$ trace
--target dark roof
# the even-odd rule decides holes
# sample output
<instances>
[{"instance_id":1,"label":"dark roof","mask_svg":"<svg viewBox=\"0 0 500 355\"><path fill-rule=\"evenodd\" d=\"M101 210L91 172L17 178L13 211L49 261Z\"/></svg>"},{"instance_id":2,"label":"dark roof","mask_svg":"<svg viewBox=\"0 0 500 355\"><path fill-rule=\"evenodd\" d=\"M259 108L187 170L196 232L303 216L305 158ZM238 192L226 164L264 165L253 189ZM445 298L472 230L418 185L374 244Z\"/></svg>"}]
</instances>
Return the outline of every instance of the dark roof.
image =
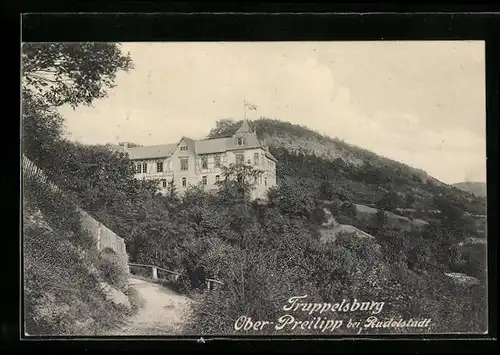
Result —
<instances>
[{"instance_id":1,"label":"dark roof","mask_svg":"<svg viewBox=\"0 0 500 355\"><path fill-rule=\"evenodd\" d=\"M177 146L177 143L173 144L161 145L134 147L128 148L127 150L130 159L134 160L139 159L148 159L168 157L173 153Z\"/></svg>"},{"instance_id":2,"label":"dark roof","mask_svg":"<svg viewBox=\"0 0 500 355\"><path fill-rule=\"evenodd\" d=\"M237 133L253 133L253 131L247 119L245 119L240 126L236 132Z\"/></svg>"},{"instance_id":3,"label":"dark roof","mask_svg":"<svg viewBox=\"0 0 500 355\"><path fill-rule=\"evenodd\" d=\"M265 149L265 153L268 158L277 161L258 140L256 135L246 119L245 119L235 134L240 133L245 133L245 142L243 146L238 146L237 141L235 137L218 138L214 139L196 140L187 137L183 137L179 142L184 141L189 146L190 150L194 150L196 154L207 154L220 153L231 150L261 148ZM141 159L150 159L168 157L173 153L178 145L178 143L173 144L149 146L133 147L127 149L130 159L134 160Z\"/></svg>"},{"instance_id":4,"label":"dark roof","mask_svg":"<svg viewBox=\"0 0 500 355\"><path fill-rule=\"evenodd\" d=\"M226 138L208 139L204 140L196 141L195 146L195 150L197 154L208 154L229 151L227 150L247 149L258 148L262 148L262 146L255 135L249 135L245 137L245 142L244 146L238 146L236 139L232 137Z\"/></svg>"}]
</instances>

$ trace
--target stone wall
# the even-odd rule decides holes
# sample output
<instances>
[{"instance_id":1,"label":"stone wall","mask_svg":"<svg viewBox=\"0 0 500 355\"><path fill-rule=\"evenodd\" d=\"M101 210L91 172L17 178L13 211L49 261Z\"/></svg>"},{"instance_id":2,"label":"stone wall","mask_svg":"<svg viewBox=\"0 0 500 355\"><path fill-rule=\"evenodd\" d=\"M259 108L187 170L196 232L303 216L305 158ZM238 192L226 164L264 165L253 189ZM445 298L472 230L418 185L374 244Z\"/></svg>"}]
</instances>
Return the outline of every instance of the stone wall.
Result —
<instances>
[{"instance_id":1,"label":"stone wall","mask_svg":"<svg viewBox=\"0 0 500 355\"><path fill-rule=\"evenodd\" d=\"M111 249L120 256L124 263L128 263L128 257L124 240L100 222L95 219L87 213L79 208L78 209L80 216L81 226L90 233L94 237L97 249L100 252L107 248ZM61 191L56 185L49 181L44 172L40 169L32 162L28 158L23 155L22 163L23 171L23 176L28 176L33 177L49 185L53 190Z\"/></svg>"},{"instance_id":2,"label":"stone wall","mask_svg":"<svg viewBox=\"0 0 500 355\"><path fill-rule=\"evenodd\" d=\"M111 249L117 254L123 257L128 263L128 258L125 244L124 239L120 237L100 222L95 219L83 210L79 210L81 216L80 218L82 227L88 231L95 239L96 245L98 251L102 251L107 248Z\"/></svg>"}]
</instances>

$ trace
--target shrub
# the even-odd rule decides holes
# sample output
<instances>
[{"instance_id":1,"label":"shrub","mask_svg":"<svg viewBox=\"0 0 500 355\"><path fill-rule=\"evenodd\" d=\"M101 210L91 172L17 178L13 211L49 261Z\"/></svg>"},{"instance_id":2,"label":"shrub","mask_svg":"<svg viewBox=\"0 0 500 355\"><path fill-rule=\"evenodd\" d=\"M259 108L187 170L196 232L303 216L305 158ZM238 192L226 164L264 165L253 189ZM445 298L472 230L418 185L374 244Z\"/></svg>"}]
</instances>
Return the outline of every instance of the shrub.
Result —
<instances>
[{"instance_id":1,"label":"shrub","mask_svg":"<svg viewBox=\"0 0 500 355\"><path fill-rule=\"evenodd\" d=\"M125 313L108 302L99 284L99 272L94 266L98 257L96 248L88 233L83 232L79 223L79 216L74 205L70 203L63 195L51 189L44 182L29 178L24 181L24 205L28 207L23 214L23 240L25 323L25 331L31 335L98 335L121 320Z\"/></svg>"},{"instance_id":2,"label":"shrub","mask_svg":"<svg viewBox=\"0 0 500 355\"><path fill-rule=\"evenodd\" d=\"M341 209L342 214L343 214L348 217L353 218L354 218L357 216L357 212L356 208L352 202L348 201L342 204Z\"/></svg>"},{"instance_id":3,"label":"shrub","mask_svg":"<svg viewBox=\"0 0 500 355\"><path fill-rule=\"evenodd\" d=\"M120 256L110 249L106 248L101 253L99 264L99 269L104 280L108 283L113 286L117 289L123 292L127 291L128 285L128 279L129 273L128 266L126 260L122 260Z\"/></svg>"},{"instance_id":4,"label":"shrub","mask_svg":"<svg viewBox=\"0 0 500 355\"><path fill-rule=\"evenodd\" d=\"M106 301L105 296L99 286L99 276L91 264L92 258L86 256L87 252L77 248L62 235L46 227L36 225L31 221L25 219L23 236L24 258L24 277L25 327L27 333L31 335L97 335L105 329L113 325L121 318L122 314Z\"/></svg>"}]
</instances>

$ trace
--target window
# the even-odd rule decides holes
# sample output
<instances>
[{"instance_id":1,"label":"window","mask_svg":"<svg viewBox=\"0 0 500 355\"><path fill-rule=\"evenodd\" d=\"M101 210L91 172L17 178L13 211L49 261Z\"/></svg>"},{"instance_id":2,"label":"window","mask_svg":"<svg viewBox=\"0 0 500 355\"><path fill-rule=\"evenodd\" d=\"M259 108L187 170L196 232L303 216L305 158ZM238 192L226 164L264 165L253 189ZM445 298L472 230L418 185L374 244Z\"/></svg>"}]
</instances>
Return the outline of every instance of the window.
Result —
<instances>
[{"instance_id":1,"label":"window","mask_svg":"<svg viewBox=\"0 0 500 355\"><path fill-rule=\"evenodd\" d=\"M259 165L259 153L254 153L254 165Z\"/></svg>"},{"instance_id":2,"label":"window","mask_svg":"<svg viewBox=\"0 0 500 355\"><path fill-rule=\"evenodd\" d=\"M180 149L182 151L187 151L188 149L188 147L186 146L181 146Z\"/></svg>"},{"instance_id":3,"label":"window","mask_svg":"<svg viewBox=\"0 0 500 355\"><path fill-rule=\"evenodd\" d=\"M237 153L236 156L236 164L243 164L244 162L244 154L240 153Z\"/></svg>"},{"instance_id":4,"label":"window","mask_svg":"<svg viewBox=\"0 0 500 355\"><path fill-rule=\"evenodd\" d=\"M261 177L260 175L259 180L260 185L262 185L262 175Z\"/></svg>"},{"instance_id":5,"label":"window","mask_svg":"<svg viewBox=\"0 0 500 355\"><path fill-rule=\"evenodd\" d=\"M218 175L215 176L215 181L218 182L220 181L220 176Z\"/></svg>"},{"instance_id":6,"label":"window","mask_svg":"<svg viewBox=\"0 0 500 355\"><path fill-rule=\"evenodd\" d=\"M181 158L181 170L188 170L188 160L187 158L183 158L182 160Z\"/></svg>"},{"instance_id":7,"label":"window","mask_svg":"<svg viewBox=\"0 0 500 355\"><path fill-rule=\"evenodd\" d=\"M237 144L238 146L242 146L244 143L244 139L240 137L238 138L237 139Z\"/></svg>"},{"instance_id":8,"label":"window","mask_svg":"<svg viewBox=\"0 0 500 355\"><path fill-rule=\"evenodd\" d=\"M207 176L203 176L202 179L202 183L203 185L207 185Z\"/></svg>"},{"instance_id":9,"label":"window","mask_svg":"<svg viewBox=\"0 0 500 355\"><path fill-rule=\"evenodd\" d=\"M265 177L264 180L264 184L267 188L267 177Z\"/></svg>"},{"instance_id":10,"label":"window","mask_svg":"<svg viewBox=\"0 0 500 355\"><path fill-rule=\"evenodd\" d=\"M147 163L143 163L142 166L142 171L143 173L147 173Z\"/></svg>"},{"instance_id":11,"label":"window","mask_svg":"<svg viewBox=\"0 0 500 355\"><path fill-rule=\"evenodd\" d=\"M135 172L137 173L141 173L141 169L142 167L140 163L137 163L135 166Z\"/></svg>"},{"instance_id":12,"label":"window","mask_svg":"<svg viewBox=\"0 0 500 355\"><path fill-rule=\"evenodd\" d=\"M162 187L165 188L167 187L167 180L166 179L162 179Z\"/></svg>"},{"instance_id":13,"label":"window","mask_svg":"<svg viewBox=\"0 0 500 355\"><path fill-rule=\"evenodd\" d=\"M163 162L158 162L156 163L157 171L158 172L163 172Z\"/></svg>"},{"instance_id":14,"label":"window","mask_svg":"<svg viewBox=\"0 0 500 355\"><path fill-rule=\"evenodd\" d=\"M218 155L217 154L214 158L215 164L215 168L220 168L221 162L221 157Z\"/></svg>"},{"instance_id":15,"label":"window","mask_svg":"<svg viewBox=\"0 0 500 355\"><path fill-rule=\"evenodd\" d=\"M208 158L206 156L202 156L201 160L202 164L202 169L208 169Z\"/></svg>"},{"instance_id":16,"label":"window","mask_svg":"<svg viewBox=\"0 0 500 355\"><path fill-rule=\"evenodd\" d=\"M186 187L187 183L186 179L184 176L182 179L182 187Z\"/></svg>"}]
</instances>

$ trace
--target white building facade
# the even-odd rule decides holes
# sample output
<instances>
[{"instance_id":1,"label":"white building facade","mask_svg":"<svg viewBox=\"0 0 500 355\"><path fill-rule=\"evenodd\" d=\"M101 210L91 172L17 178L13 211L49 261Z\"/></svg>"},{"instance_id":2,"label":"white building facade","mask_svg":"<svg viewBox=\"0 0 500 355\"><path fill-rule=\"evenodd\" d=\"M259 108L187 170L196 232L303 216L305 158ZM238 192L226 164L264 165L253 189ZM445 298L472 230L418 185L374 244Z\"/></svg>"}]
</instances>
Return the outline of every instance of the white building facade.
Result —
<instances>
[{"instance_id":1,"label":"white building facade","mask_svg":"<svg viewBox=\"0 0 500 355\"><path fill-rule=\"evenodd\" d=\"M222 166L228 166L232 164L246 164L262 172L260 178L255 182L252 192L252 199L265 199L269 188L276 186L276 169L277 159L258 140L256 134L246 119L232 137L201 140L194 140L184 137L177 143L164 145L133 147L124 147L124 151L128 153L129 157L134 163L136 179L159 179L161 192L166 195L174 186L177 193L182 195L190 185L200 185L209 190L217 188L216 182L224 178L222 174Z\"/></svg>"}]
</instances>

